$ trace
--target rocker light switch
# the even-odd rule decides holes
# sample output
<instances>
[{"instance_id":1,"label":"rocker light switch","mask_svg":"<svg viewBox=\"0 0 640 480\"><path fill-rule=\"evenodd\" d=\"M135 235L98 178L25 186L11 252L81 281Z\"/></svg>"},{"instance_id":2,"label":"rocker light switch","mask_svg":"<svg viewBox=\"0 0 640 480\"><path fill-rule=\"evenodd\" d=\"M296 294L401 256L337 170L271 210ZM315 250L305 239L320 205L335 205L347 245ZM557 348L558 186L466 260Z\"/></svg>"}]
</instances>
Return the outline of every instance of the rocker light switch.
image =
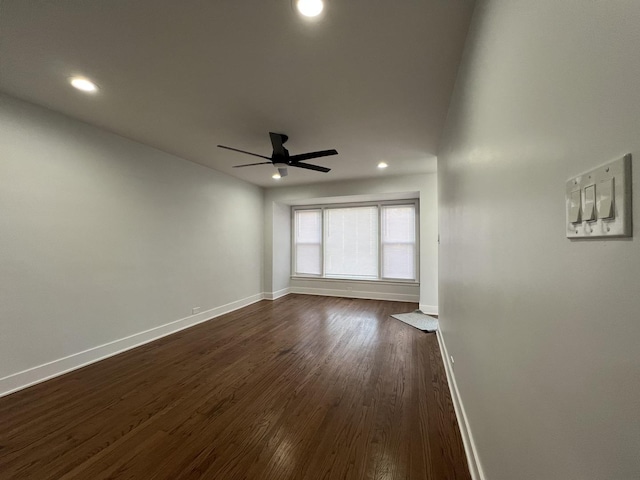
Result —
<instances>
[{"instance_id":1,"label":"rocker light switch","mask_svg":"<svg viewBox=\"0 0 640 480\"><path fill-rule=\"evenodd\" d=\"M581 190L576 190L571 192L569 218L569 222L574 224L582 221L581 217L582 212L581 203Z\"/></svg>"},{"instance_id":2,"label":"rocker light switch","mask_svg":"<svg viewBox=\"0 0 640 480\"><path fill-rule=\"evenodd\" d=\"M583 173L568 179L565 184L565 210L566 218L565 225L566 237L572 240L585 239L602 239L616 237L629 237L633 236L632 213L632 158L630 153L622 157L608 162Z\"/></svg>"},{"instance_id":3,"label":"rocker light switch","mask_svg":"<svg viewBox=\"0 0 640 480\"><path fill-rule=\"evenodd\" d=\"M615 217L613 198L614 198L614 178L610 178L598 184L598 200L597 204L598 216L599 219L610 219Z\"/></svg>"},{"instance_id":4,"label":"rocker light switch","mask_svg":"<svg viewBox=\"0 0 640 480\"><path fill-rule=\"evenodd\" d=\"M584 192L585 197L584 208L584 212L583 221L592 221L596 220L595 213L595 185L592 185L585 187Z\"/></svg>"}]
</instances>

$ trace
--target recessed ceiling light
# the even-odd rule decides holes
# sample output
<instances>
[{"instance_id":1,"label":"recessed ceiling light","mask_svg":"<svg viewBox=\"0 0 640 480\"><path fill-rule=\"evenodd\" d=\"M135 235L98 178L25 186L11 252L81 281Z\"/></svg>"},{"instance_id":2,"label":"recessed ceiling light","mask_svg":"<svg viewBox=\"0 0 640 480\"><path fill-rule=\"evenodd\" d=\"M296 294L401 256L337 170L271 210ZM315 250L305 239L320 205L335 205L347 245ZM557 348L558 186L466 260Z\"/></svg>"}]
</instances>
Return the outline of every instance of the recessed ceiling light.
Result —
<instances>
[{"instance_id":1,"label":"recessed ceiling light","mask_svg":"<svg viewBox=\"0 0 640 480\"><path fill-rule=\"evenodd\" d=\"M75 88L82 91L91 93L97 91L98 87L94 83L89 80L85 78L79 77L72 77L70 80L71 85Z\"/></svg>"},{"instance_id":2,"label":"recessed ceiling light","mask_svg":"<svg viewBox=\"0 0 640 480\"><path fill-rule=\"evenodd\" d=\"M324 7L323 0L296 0L296 6L298 10L303 16L310 17L315 17L321 14Z\"/></svg>"},{"instance_id":3,"label":"recessed ceiling light","mask_svg":"<svg viewBox=\"0 0 640 480\"><path fill-rule=\"evenodd\" d=\"M377 166L379 169L383 169L388 167L388 164L384 162L380 162Z\"/></svg>"},{"instance_id":4,"label":"recessed ceiling light","mask_svg":"<svg viewBox=\"0 0 640 480\"><path fill-rule=\"evenodd\" d=\"M280 179L281 177L282 176L278 173L274 173L276 174L272 175L272 178L275 179Z\"/></svg>"}]
</instances>

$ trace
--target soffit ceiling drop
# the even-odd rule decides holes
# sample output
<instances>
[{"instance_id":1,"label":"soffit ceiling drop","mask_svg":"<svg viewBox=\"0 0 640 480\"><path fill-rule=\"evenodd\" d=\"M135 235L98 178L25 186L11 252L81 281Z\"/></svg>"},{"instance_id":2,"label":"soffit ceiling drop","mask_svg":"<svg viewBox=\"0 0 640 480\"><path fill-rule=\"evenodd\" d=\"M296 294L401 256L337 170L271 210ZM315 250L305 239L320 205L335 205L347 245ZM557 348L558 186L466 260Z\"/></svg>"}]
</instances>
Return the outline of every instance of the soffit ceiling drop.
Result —
<instances>
[{"instance_id":1,"label":"soffit ceiling drop","mask_svg":"<svg viewBox=\"0 0 640 480\"><path fill-rule=\"evenodd\" d=\"M217 2L153 0L131 0L45 2L33 0L0 0L0 91L40 105L261 186L288 185L435 171L435 157L473 6L470 0L327 0L321 20L306 21L294 10L291 0L254 0ZM299 169L280 181L272 180L273 165L233 170L232 166L246 162L242 155L216 148L219 143L270 156L269 131L288 134L291 139L287 146L291 154L336 147L340 155L326 158L327 174ZM100 87L99 93L88 95L69 87L69 77L77 75L91 79ZM375 167L381 160L390 165L383 171Z\"/></svg>"}]
</instances>

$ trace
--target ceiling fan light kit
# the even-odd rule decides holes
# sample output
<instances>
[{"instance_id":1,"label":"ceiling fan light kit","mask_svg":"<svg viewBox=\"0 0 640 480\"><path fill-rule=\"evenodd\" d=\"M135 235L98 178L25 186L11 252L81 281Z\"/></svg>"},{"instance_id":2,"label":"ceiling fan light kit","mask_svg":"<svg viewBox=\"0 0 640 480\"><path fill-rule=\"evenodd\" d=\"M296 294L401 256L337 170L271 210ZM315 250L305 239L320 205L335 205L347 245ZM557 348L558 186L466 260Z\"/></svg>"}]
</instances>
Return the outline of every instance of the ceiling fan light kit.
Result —
<instances>
[{"instance_id":1,"label":"ceiling fan light kit","mask_svg":"<svg viewBox=\"0 0 640 480\"><path fill-rule=\"evenodd\" d=\"M284 144L288 140L288 136L284 134L269 132L270 139L273 149L271 157L266 156L222 145L217 147L262 158L269 161L247 164L237 165L232 168L239 168L243 167L267 164L273 164L278 170L280 177L284 177L288 175L287 167L289 166L327 173L331 170L330 168L301 162L312 159L327 156L337 155L339 153L334 149L312 152L295 155L290 155ZM274 174L273 178L277 178Z\"/></svg>"}]
</instances>

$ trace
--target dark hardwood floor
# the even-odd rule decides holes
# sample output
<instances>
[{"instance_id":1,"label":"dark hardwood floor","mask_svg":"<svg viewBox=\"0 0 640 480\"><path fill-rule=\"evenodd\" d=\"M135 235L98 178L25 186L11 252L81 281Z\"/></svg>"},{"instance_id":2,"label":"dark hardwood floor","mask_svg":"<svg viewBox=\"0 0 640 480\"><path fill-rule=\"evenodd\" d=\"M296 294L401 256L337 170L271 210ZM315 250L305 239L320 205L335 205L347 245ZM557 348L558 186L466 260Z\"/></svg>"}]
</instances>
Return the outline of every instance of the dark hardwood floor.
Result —
<instances>
[{"instance_id":1,"label":"dark hardwood floor","mask_svg":"<svg viewBox=\"0 0 640 480\"><path fill-rule=\"evenodd\" d=\"M324 479L437 480L470 479L436 337L389 318L389 314L412 311L416 304L294 295L275 301L264 301L95 364L0 399L0 479L219 479Z\"/></svg>"}]
</instances>

